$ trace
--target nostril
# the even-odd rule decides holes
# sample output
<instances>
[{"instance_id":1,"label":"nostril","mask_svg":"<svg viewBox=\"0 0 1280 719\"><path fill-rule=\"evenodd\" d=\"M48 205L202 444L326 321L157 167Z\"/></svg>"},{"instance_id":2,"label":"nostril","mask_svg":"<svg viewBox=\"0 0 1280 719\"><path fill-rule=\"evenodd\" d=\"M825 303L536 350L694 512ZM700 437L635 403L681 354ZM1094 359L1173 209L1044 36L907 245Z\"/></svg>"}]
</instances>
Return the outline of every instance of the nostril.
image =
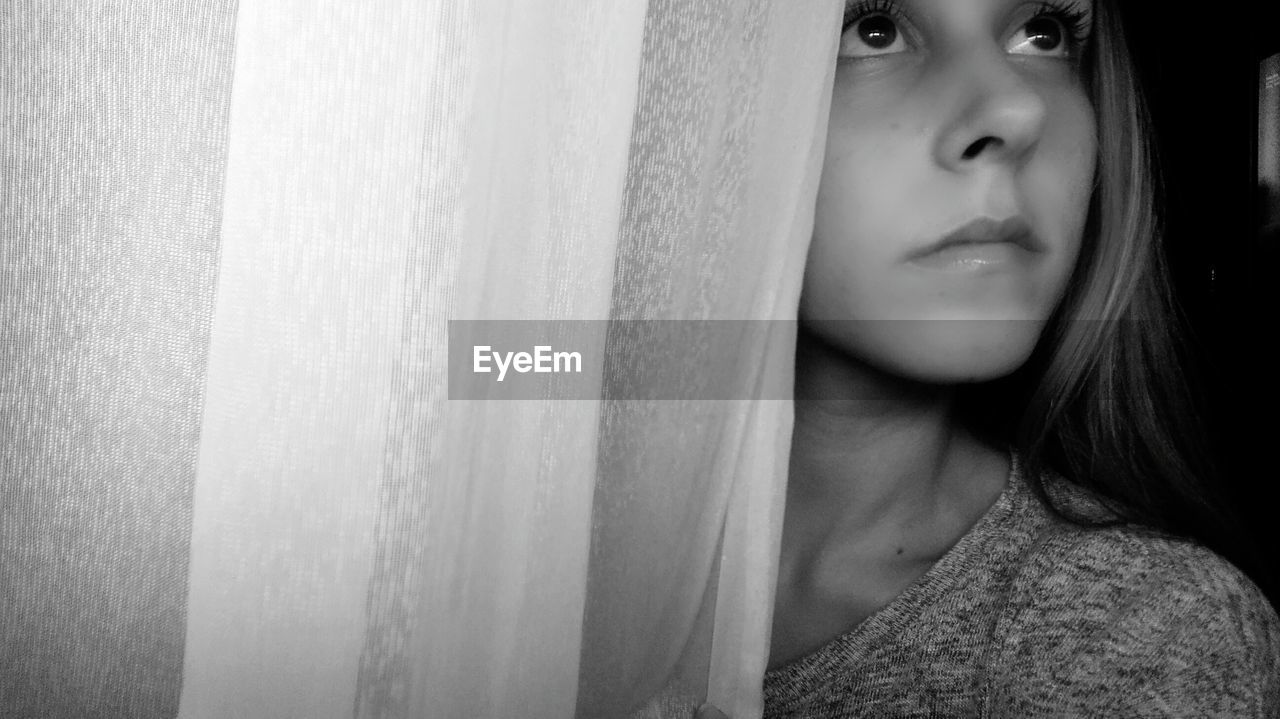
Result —
<instances>
[{"instance_id":1,"label":"nostril","mask_svg":"<svg viewBox=\"0 0 1280 719\"><path fill-rule=\"evenodd\" d=\"M970 160L982 153L985 148L990 144L994 143L998 144L1000 141L996 138L989 136L980 139L970 144L965 150L962 155L962 159L966 160Z\"/></svg>"}]
</instances>

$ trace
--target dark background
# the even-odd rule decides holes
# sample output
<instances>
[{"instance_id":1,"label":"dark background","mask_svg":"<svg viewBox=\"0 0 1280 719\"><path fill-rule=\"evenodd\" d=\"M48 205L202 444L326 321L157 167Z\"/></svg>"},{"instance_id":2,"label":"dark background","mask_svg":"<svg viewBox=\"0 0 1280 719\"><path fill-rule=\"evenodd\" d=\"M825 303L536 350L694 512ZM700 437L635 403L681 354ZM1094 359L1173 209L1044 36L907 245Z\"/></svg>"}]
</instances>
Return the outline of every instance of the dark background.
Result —
<instances>
[{"instance_id":1,"label":"dark background","mask_svg":"<svg viewBox=\"0 0 1280 719\"><path fill-rule=\"evenodd\" d=\"M1150 1L1122 3L1126 31L1151 112L1164 184L1165 241L1179 299L1191 330L1195 375L1207 398L1208 423L1225 491L1236 503L1273 576L1254 577L1280 608L1280 529L1274 497L1280 447L1280 381L1280 354L1280 308L1273 278L1279 272L1276 237L1262 236L1263 198L1256 181L1259 62L1280 49L1280 2L1273 0L1230 2L1191 9Z\"/></svg>"}]
</instances>

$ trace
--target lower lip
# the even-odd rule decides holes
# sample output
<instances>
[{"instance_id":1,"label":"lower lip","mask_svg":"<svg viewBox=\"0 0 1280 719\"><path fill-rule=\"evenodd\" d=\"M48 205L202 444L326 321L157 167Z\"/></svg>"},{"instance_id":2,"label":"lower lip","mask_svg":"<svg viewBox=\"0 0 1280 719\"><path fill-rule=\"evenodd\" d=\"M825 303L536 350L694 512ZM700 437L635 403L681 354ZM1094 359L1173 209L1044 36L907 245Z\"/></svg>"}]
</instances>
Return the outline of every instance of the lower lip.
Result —
<instances>
[{"instance_id":1,"label":"lower lip","mask_svg":"<svg viewBox=\"0 0 1280 719\"><path fill-rule=\"evenodd\" d=\"M1023 247L1011 242L993 242L989 243L955 244L911 260L913 264L926 268L961 272L1002 268L1025 259L1031 254Z\"/></svg>"}]
</instances>

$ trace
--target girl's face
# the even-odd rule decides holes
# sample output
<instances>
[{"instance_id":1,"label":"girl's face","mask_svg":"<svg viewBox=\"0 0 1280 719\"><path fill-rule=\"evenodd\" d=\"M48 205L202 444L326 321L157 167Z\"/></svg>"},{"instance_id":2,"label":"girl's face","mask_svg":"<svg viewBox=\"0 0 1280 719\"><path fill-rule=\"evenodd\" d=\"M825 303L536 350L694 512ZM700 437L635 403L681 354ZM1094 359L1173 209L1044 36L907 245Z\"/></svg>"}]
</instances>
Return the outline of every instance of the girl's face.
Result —
<instances>
[{"instance_id":1,"label":"girl's face","mask_svg":"<svg viewBox=\"0 0 1280 719\"><path fill-rule=\"evenodd\" d=\"M813 235L801 299L801 320L827 341L885 372L920 381L946 383L991 379L1014 370L1026 360L1063 293L1076 262L1091 195L1095 165L1095 117L1078 63L1089 31L1093 0L851 0L846 11Z\"/></svg>"}]
</instances>

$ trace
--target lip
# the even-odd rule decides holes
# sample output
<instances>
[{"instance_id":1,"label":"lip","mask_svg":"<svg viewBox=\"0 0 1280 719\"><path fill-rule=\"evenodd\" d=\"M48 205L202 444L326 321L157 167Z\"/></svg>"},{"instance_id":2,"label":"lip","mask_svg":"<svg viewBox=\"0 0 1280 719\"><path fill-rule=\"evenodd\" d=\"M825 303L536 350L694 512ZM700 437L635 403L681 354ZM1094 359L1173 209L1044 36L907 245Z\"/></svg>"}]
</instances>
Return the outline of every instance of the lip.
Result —
<instances>
[{"instance_id":1,"label":"lip","mask_svg":"<svg viewBox=\"0 0 1280 719\"><path fill-rule=\"evenodd\" d=\"M1001 220L986 218L978 218L950 232L937 241L907 255L907 261L922 266L941 269L975 269L997 266L1028 258L1031 254L1041 252L1044 248L1043 242L1036 236L1029 223L1019 215Z\"/></svg>"}]
</instances>

